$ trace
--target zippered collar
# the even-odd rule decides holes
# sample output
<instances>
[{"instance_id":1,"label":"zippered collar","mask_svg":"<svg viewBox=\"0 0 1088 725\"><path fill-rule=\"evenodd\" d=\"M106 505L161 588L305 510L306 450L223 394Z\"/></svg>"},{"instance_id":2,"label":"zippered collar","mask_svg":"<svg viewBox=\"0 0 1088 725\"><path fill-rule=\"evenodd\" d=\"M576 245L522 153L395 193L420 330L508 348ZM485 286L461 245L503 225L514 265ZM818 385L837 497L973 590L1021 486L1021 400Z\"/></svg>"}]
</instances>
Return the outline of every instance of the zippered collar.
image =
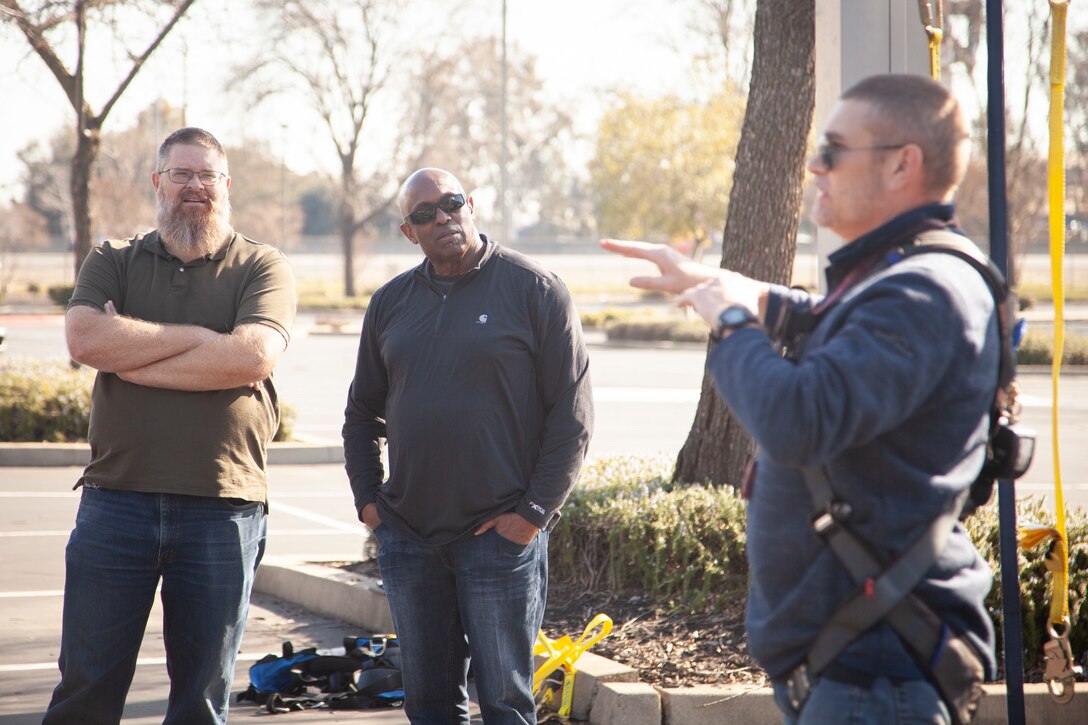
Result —
<instances>
[{"instance_id":1,"label":"zippered collar","mask_svg":"<svg viewBox=\"0 0 1088 725\"><path fill-rule=\"evenodd\" d=\"M453 284L457 286L476 276L490 260L495 253L499 245L489 240L482 232L480 236L483 243L483 253L475 266L456 278ZM413 272L412 278L425 284L434 291L440 291L435 282L434 269L429 260L425 258Z\"/></svg>"},{"instance_id":2,"label":"zippered collar","mask_svg":"<svg viewBox=\"0 0 1088 725\"><path fill-rule=\"evenodd\" d=\"M828 256L829 265L826 270L827 290L835 289L848 274L860 265L870 264L885 252L902 244L907 240L925 231L936 229L951 229L959 232L955 217L955 204L934 203L918 207L903 213L875 229L848 243Z\"/></svg>"}]
</instances>

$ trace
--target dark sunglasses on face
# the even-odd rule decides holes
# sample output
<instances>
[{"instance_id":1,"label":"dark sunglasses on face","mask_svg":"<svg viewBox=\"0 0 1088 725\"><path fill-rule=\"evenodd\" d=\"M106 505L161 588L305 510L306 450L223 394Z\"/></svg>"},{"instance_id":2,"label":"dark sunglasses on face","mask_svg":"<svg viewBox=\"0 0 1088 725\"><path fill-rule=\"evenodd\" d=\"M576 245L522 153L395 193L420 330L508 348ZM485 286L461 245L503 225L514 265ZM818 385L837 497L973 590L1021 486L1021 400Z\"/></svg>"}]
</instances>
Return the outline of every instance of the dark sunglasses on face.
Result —
<instances>
[{"instance_id":1,"label":"dark sunglasses on face","mask_svg":"<svg viewBox=\"0 0 1088 725\"><path fill-rule=\"evenodd\" d=\"M848 147L822 137L816 148L816 153L826 171L832 171L839 155L849 152L864 151L879 151L903 148L906 144L893 144L858 147Z\"/></svg>"},{"instance_id":2,"label":"dark sunglasses on face","mask_svg":"<svg viewBox=\"0 0 1088 725\"><path fill-rule=\"evenodd\" d=\"M440 208L446 215L451 215L463 207L466 202L465 196L460 193L443 197L437 204L424 204L418 207L405 217L404 221L409 224L418 225L429 223L435 219L436 211Z\"/></svg>"}]
</instances>

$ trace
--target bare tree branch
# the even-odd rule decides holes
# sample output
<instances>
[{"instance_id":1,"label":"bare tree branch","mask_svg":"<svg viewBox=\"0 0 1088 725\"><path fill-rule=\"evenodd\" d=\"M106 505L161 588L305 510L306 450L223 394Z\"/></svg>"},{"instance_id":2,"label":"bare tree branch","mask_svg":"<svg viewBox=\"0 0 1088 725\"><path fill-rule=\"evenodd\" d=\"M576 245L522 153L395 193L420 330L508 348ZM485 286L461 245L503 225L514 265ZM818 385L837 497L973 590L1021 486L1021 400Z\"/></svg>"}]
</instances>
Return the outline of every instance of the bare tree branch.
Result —
<instances>
[{"instance_id":1,"label":"bare tree branch","mask_svg":"<svg viewBox=\"0 0 1088 725\"><path fill-rule=\"evenodd\" d=\"M117 88L112 96L106 103L97 117L99 124L103 121L137 74L151 54L161 43L189 8L196 0L183 0L171 18L147 48L136 60L126 77Z\"/></svg>"}]
</instances>

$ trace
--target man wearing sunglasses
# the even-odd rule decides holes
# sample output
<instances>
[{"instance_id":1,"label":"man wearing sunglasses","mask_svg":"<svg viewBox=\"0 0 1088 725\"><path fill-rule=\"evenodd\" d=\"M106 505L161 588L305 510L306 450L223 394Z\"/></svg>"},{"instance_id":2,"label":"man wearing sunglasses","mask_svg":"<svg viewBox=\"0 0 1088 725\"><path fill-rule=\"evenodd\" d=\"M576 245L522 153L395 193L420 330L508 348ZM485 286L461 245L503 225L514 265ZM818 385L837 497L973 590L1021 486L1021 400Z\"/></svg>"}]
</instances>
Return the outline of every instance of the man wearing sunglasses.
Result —
<instances>
[{"instance_id":1,"label":"man wearing sunglasses","mask_svg":"<svg viewBox=\"0 0 1088 725\"><path fill-rule=\"evenodd\" d=\"M961 657L955 670L975 696L978 678L995 676L994 633L983 601L991 587L990 571L955 517L985 458L990 411L998 378L1000 338L995 302L982 276L965 260L947 253L905 255L901 252L926 233L957 239L952 198L968 167L968 130L957 102L942 85L922 76L890 75L867 78L844 92L807 167L817 186L813 220L841 236L846 244L830 256L826 299L696 264L664 246L604 240L605 249L656 263L662 275L632 279L633 286L674 292L708 322L715 343L707 364L722 397L757 442L761 450L749 491L747 542L750 570L747 627L750 651L770 675L787 723L864 722L868 723L949 722L953 715L925 670L954 645ZM936 614L942 638L929 663L916 657L919 644L901 636L884 617L851 633L849 616L834 648L815 650L825 625L847 600L859 603L885 593L876 583L878 567L858 585L833 539L841 529L853 531L885 566L923 539L936 520L945 522L928 564L918 566L918 583L903 587ZM822 475L839 504L817 517L810 481ZM794 354L783 358L773 343L788 342ZM832 660L826 666L810 667L819 657Z\"/></svg>"},{"instance_id":2,"label":"man wearing sunglasses","mask_svg":"<svg viewBox=\"0 0 1088 725\"><path fill-rule=\"evenodd\" d=\"M538 263L487 238L476 229L472 201L453 174L427 167L410 175L398 195L404 236L423 251L424 262L383 285L372 297L363 323L355 376L350 387L343 433L347 469L358 515L379 543L378 561L401 648L406 712L412 723L469 723L466 678L470 659L483 718L488 724L535 724L532 652L546 600L548 535L577 477L591 433L593 412L587 354L577 314L564 284ZM380 454L382 441L388 445L389 475L386 479Z\"/></svg>"},{"instance_id":3,"label":"man wearing sunglasses","mask_svg":"<svg viewBox=\"0 0 1088 725\"><path fill-rule=\"evenodd\" d=\"M234 666L246 620L254 574L264 549L266 505L265 449L277 430L280 415L271 371L287 345L296 307L292 271L279 250L236 234L230 223L229 175L225 150L208 131L183 127L163 141L151 180L157 196L157 229L123 241L107 241L94 248L81 268L64 321L72 359L98 370L92 397L90 428L91 461L77 484L83 488L75 526L66 551L66 574L60 659L61 678L43 723L119 723L150 612L160 583L170 695L163 722L175 725L225 724Z\"/></svg>"}]
</instances>

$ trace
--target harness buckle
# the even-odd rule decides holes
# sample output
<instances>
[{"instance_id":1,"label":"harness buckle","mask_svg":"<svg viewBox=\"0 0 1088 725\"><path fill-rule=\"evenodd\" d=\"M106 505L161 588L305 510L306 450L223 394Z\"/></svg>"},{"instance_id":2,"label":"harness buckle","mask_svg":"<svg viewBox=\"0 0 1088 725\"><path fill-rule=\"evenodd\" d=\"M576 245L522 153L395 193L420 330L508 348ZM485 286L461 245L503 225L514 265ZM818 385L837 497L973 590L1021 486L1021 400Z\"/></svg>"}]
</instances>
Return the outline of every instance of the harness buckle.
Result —
<instances>
[{"instance_id":1,"label":"harness buckle","mask_svg":"<svg viewBox=\"0 0 1088 725\"><path fill-rule=\"evenodd\" d=\"M847 503L839 501L833 501L828 504L826 509L816 515L812 522L814 532L821 537L824 538L843 523L849 519L853 512L851 506Z\"/></svg>"},{"instance_id":2,"label":"harness buckle","mask_svg":"<svg viewBox=\"0 0 1088 725\"><path fill-rule=\"evenodd\" d=\"M1063 631L1060 635L1048 621L1048 631L1052 639L1045 643L1043 649L1045 667L1044 678L1053 699L1061 705L1073 700L1076 675L1081 673L1082 667L1073 664L1074 660L1068 640L1069 626L1069 619L1065 618Z\"/></svg>"}]
</instances>

